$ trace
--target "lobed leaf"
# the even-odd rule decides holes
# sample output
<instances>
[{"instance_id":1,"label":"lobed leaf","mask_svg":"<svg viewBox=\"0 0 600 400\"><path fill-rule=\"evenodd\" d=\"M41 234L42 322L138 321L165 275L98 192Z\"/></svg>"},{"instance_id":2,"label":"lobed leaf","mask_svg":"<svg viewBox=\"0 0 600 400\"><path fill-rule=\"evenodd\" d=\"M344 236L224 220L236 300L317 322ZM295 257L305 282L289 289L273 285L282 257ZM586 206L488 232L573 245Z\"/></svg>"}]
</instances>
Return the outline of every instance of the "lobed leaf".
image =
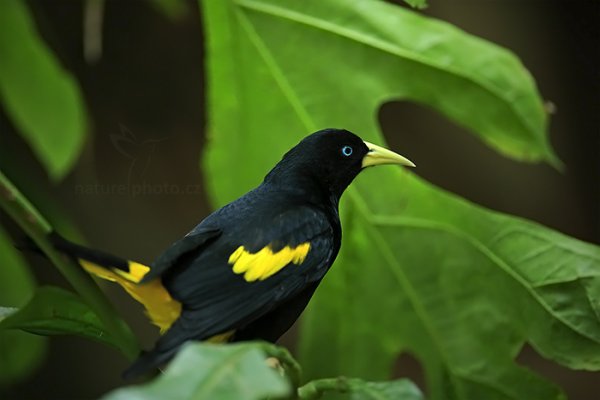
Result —
<instances>
[{"instance_id":1,"label":"lobed leaf","mask_svg":"<svg viewBox=\"0 0 600 400\"><path fill-rule=\"evenodd\" d=\"M571 368L595 370L600 369L600 325L597 312L600 276L600 250L596 247L559 234L536 224L484 210L411 177L402 178L403 194L394 193L394 174L378 172L378 190L365 186L367 175L357 182L360 187L372 189L368 196L352 195L344 210L346 220L363 228L346 230L339 266L327 278L309 308L303 327L301 358L306 369L318 377L333 373L355 374L373 379L387 376L397 354L407 350L415 355L423 364L434 399L452 394L453 398L520 399L554 399L563 397L559 390L512 361L524 343L529 342L544 356ZM333 354L324 361L319 355L323 350ZM391 196L397 203L388 202Z\"/></svg>"},{"instance_id":2,"label":"lobed leaf","mask_svg":"<svg viewBox=\"0 0 600 400\"><path fill-rule=\"evenodd\" d=\"M209 176L216 176L229 168L229 155L238 153L255 164L237 171L240 180L208 180L220 184L210 189L221 205L250 189L284 152L304 134L326 127L343 127L363 135L375 135L374 112L385 101L405 99L431 106L457 123L470 129L473 134L503 154L521 160L559 162L547 142L547 116L533 79L517 58L508 51L491 43L467 34L449 24L422 16L409 10L379 1L365 0L350 2L339 0L311 1L231 0L220 6L204 5L220 22L206 21L212 47L225 46L209 56L209 72L215 81L209 91L212 120L205 165ZM272 156L265 156L263 147L245 143L254 140L256 131L271 141Z\"/></svg>"},{"instance_id":3,"label":"lobed leaf","mask_svg":"<svg viewBox=\"0 0 600 400\"><path fill-rule=\"evenodd\" d=\"M86 116L82 95L74 78L62 68L50 49L46 46L34 28L34 23L25 2L18 0L1 0L0 5L0 90L0 97L7 113L53 179L58 179L64 176L74 164L81 150L86 134Z\"/></svg>"},{"instance_id":4,"label":"lobed leaf","mask_svg":"<svg viewBox=\"0 0 600 400\"><path fill-rule=\"evenodd\" d=\"M387 378L395 358L402 352L411 351L423 365L432 399L563 399L560 389L513 361L525 341L530 343L544 356L571 368L597 370L600 366L600 328L599 323L600 249L530 222L489 211L436 188L409 173L389 166L362 173L342 200L344 239L341 255L311 303L302 324L301 361L310 378L342 374L373 379ZM238 0L202 3L207 32L210 136L204 162L208 185L217 204L224 204L256 185L283 153L311 131L331 126L349 128L370 142L382 142L376 122L376 110L385 100L405 98L431 106L465 127L498 151L520 160L558 162L548 144L546 134L547 117L533 79L512 53L443 23L379 1L344 2L339 0L303 1Z\"/></svg>"},{"instance_id":5,"label":"lobed leaf","mask_svg":"<svg viewBox=\"0 0 600 400\"><path fill-rule=\"evenodd\" d=\"M123 400L127 399L146 400L178 399L183 400L191 399L254 400L285 396L290 393L290 387L286 380L266 364L265 355L257 344L216 345L204 343L188 343L178 353L165 372L148 384L120 388L104 396L102 400Z\"/></svg>"}]
</instances>

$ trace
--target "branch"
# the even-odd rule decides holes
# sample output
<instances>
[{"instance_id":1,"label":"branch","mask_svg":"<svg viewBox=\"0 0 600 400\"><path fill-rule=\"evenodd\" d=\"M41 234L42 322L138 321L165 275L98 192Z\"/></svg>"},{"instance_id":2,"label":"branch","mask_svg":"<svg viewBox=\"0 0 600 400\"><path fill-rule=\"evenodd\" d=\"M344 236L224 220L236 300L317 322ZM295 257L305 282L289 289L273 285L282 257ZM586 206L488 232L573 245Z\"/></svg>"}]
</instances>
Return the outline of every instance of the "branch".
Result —
<instances>
[{"instance_id":1,"label":"branch","mask_svg":"<svg viewBox=\"0 0 600 400\"><path fill-rule=\"evenodd\" d=\"M0 206L36 244L40 249L56 267L87 304L94 310L106 328L117 340L123 353L131 360L139 354L139 347L136 339L129 328L119 316L92 278L80 268L78 264L54 249L53 245L48 241L48 235L52 230L51 226L33 206L19 191L0 170Z\"/></svg>"}]
</instances>

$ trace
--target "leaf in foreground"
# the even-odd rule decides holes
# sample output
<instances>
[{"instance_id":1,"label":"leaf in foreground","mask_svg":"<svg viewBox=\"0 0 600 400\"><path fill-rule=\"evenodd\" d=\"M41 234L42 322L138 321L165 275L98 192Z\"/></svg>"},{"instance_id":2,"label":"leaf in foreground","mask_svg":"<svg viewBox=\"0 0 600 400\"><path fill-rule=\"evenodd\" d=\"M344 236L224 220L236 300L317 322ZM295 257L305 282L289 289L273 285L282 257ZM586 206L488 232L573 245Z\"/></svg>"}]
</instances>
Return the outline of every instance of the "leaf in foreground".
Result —
<instances>
[{"instance_id":1,"label":"leaf in foreground","mask_svg":"<svg viewBox=\"0 0 600 400\"><path fill-rule=\"evenodd\" d=\"M0 80L0 97L7 112L15 125L33 150L52 178L59 179L67 173L76 161L84 141L86 132L85 111L81 92L74 78L62 68L52 52L45 44L36 31L33 20L27 8L26 2L18 0L1 0L0 5Z\"/></svg>"},{"instance_id":2,"label":"leaf in foreground","mask_svg":"<svg viewBox=\"0 0 600 400\"><path fill-rule=\"evenodd\" d=\"M169 366L166 371L148 384L117 389L105 396L102 400L151 400L174 399L185 400L189 399L256 400L262 400L268 397L287 396L290 392L290 388L285 379L266 364L266 356L257 344L217 345L202 343L187 343Z\"/></svg>"},{"instance_id":3,"label":"leaf in foreground","mask_svg":"<svg viewBox=\"0 0 600 400\"><path fill-rule=\"evenodd\" d=\"M299 389L299 397L302 399L318 399L322 394L331 393L344 393L348 395L345 398L352 400L423 400L423 396L421 392L415 384L409 380L405 379L401 379L392 381L374 382L365 381L361 379L340 377L313 381L308 383Z\"/></svg>"},{"instance_id":4,"label":"leaf in foreground","mask_svg":"<svg viewBox=\"0 0 600 400\"><path fill-rule=\"evenodd\" d=\"M95 313L82 300L79 296L60 288L47 286L38 288L33 297L24 307L0 321L0 329L19 329L34 334L47 336L52 335L76 335L110 345L119 348L118 342L109 334Z\"/></svg>"},{"instance_id":5,"label":"leaf in foreground","mask_svg":"<svg viewBox=\"0 0 600 400\"><path fill-rule=\"evenodd\" d=\"M345 375L384 380L389 376L395 357L408 350L422 362L432 399L562 399L560 389L513 361L526 341L545 357L574 369L600 369L600 249L526 221L491 212L431 186L414 175L389 166L362 173L342 200L344 239L341 256L312 301L301 329L301 363L310 377ZM227 2L203 2L208 36L210 135L205 161L210 191L220 205L256 186L281 155L307 133L323 127L345 127L376 143L382 142L376 122L376 109L390 99L409 99L429 105L464 126L494 148L517 159L556 161L546 139L546 117L532 77L510 52L439 22L394 6L374 1L343 2L334 0L296 2L239 0ZM232 172L231 165L245 166Z\"/></svg>"}]
</instances>

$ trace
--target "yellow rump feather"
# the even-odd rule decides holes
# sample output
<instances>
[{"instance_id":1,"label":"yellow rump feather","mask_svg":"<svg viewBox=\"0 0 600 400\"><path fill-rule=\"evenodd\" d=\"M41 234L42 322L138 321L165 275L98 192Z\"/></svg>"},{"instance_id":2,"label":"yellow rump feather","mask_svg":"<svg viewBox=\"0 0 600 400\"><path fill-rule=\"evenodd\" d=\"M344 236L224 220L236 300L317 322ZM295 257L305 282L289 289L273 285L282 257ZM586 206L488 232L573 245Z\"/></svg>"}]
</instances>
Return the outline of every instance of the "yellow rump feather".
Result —
<instances>
[{"instance_id":1,"label":"yellow rump feather","mask_svg":"<svg viewBox=\"0 0 600 400\"><path fill-rule=\"evenodd\" d=\"M270 245L263 248L256 253L251 253L246 250L244 246L239 246L230 256L228 262L233 265L233 272L237 274L244 274L244 279L248 282L252 282L258 280L264 280L278 272L287 265L291 263L298 265L304 261L310 249L310 243L306 242L294 247L287 246L276 252L273 251Z\"/></svg>"},{"instance_id":2,"label":"yellow rump feather","mask_svg":"<svg viewBox=\"0 0 600 400\"><path fill-rule=\"evenodd\" d=\"M173 298L164 287L159 279L155 279L147 283L139 284L141 280L150 269L149 267L139 263L131 261L128 262L129 272L114 268L106 268L80 258L79 261L83 268L90 273L100 278L118 283L121 286L135 299L145 306L146 312L152 323L160 328L161 334L168 330L173 323L179 316L181 312L181 304Z\"/></svg>"}]
</instances>

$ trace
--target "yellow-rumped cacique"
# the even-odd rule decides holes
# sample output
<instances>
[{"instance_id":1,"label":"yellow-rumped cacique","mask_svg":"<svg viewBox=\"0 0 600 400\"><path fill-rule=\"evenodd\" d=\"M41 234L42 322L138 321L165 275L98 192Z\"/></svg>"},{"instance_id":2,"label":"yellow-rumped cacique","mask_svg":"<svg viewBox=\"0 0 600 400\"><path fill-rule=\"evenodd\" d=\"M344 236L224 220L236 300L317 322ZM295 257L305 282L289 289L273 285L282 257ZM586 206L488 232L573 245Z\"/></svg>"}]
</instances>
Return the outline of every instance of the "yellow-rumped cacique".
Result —
<instances>
[{"instance_id":1,"label":"yellow-rumped cacique","mask_svg":"<svg viewBox=\"0 0 600 400\"><path fill-rule=\"evenodd\" d=\"M160 328L161 334L153 349L144 353L123 373L126 378L138 376L159 367L169 361L186 341L236 342L255 339L275 342L287 331L300 315L337 256L341 243L342 230L338 210L338 203L344 191L356 176L366 167L384 164L414 165L411 161L389 150L364 141L350 131L338 129L324 129L308 136L284 155L259 186L209 215L187 234L164 251L150 267L72 243L56 234L51 234L56 248L76 259L86 271L101 278L116 282L144 306L151 321Z\"/></svg>"}]
</instances>

